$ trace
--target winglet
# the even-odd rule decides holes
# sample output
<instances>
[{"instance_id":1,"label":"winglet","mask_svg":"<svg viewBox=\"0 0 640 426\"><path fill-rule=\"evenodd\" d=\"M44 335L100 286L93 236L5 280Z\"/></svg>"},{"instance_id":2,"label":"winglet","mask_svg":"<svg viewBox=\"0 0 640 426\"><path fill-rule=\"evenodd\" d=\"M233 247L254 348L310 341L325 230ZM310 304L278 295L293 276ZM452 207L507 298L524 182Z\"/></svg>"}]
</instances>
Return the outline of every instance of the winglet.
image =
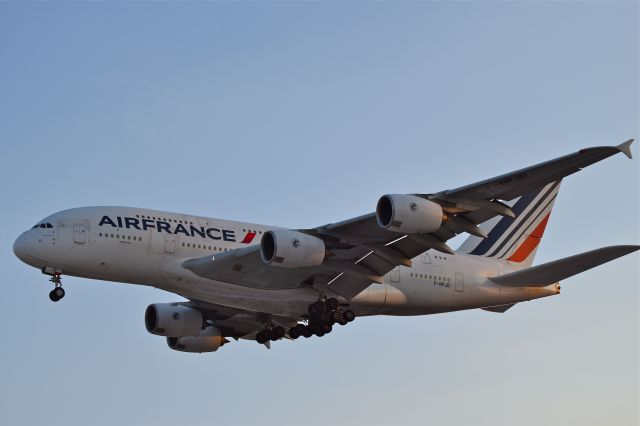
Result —
<instances>
[{"instance_id":1,"label":"winglet","mask_svg":"<svg viewBox=\"0 0 640 426\"><path fill-rule=\"evenodd\" d=\"M630 159L632 159L632 155L630 147L631 145L634 141L634 139L630 139L625 142L617 146L616 148L623 153Z\"/></svg>"}]
</instances>

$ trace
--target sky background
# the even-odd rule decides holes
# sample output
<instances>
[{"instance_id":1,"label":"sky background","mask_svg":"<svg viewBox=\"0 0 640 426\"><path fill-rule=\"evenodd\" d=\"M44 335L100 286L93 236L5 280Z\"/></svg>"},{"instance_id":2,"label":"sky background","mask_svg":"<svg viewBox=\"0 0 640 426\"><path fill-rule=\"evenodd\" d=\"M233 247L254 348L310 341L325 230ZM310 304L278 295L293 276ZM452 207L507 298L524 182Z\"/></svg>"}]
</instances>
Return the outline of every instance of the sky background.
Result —
<instances>
[{"instance_id":1,"label":"sky background","mask_svg":"<svg viewBox=\"0 0 640 426\"><path fill-rule=\"evenodd\" d=\"M56 210L88 205L127 205L290 227L313 227L372 211L379 196L386 193L434 192L462 185L592 146L614 145L639 136L639 4L635 2L530 2L128 3L1 3L0 8L0 192L2 198L0 264L4 274L0 299L0 421L3 425L224 424L323 424L632 425L639 424L639 258L637 253L564 281L562 295L520 304L502 315L478 310L432 316L363 318L320 339L275 343L271 352L253 342L235 342L212 354L186 354L169 350L163 338L147 334L142 319L148 303L182 300L158 289L65 277L66 299L56 304L49 302L47 278L14 257L11 247L17 235ZM639 244L640 150L634 144L634 162L619 154L564 180L536 264L611 244Z\"/></svg>"}]
</instances>

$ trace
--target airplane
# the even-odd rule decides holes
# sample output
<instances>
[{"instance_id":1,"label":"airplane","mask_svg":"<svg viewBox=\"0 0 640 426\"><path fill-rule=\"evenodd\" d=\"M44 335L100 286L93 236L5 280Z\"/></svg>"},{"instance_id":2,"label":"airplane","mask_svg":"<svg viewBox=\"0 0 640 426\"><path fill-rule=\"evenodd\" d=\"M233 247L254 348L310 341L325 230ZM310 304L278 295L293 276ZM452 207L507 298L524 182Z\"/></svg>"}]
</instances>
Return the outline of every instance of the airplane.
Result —
<instances>
[{"instance_id":1,"label":"airplane","mask_svg":"<svg viewBox=\"0 0 640 426\"><path fill-rule=\"evenodd\" d=\"M381 196L373 213L309 229L289 229L139 208L103 206L73 208L50 215L19 236L12 247L17 258L48 275L53 286L49 296L55 303L63 298L62 275L158 287L184 297L187 301L149 304L143 321L149 333L165 337L169 348L185 352L214 352L233 339L254 340L268 348L276 340L328 335L336 325L346 325L358 317L377 315L425 315L472 309L503 313L520 302L560 294L560 281L640 249L638 245L609 246L535 266L533 262L563 178L620 152L631 158L631 139L617 146L594 147L462 187L429 194L389 194ZM469 236L456 251L447 245L447 240L465 232Z\"/></svg>"}]
</instances>

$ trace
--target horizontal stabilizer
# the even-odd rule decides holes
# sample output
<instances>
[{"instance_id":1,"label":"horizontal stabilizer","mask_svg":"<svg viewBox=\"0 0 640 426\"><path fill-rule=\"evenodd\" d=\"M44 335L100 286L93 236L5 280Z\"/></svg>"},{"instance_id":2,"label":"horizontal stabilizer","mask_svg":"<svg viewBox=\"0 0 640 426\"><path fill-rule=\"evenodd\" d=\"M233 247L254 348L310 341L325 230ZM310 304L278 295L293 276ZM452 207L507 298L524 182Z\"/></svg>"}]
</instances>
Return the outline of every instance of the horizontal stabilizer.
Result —
<instances>
[{"instance_id":1,"label":"horizontal stabilizer","mask_svg":"<svg viewBox=\"0 0 640 426\"><path fill-rule=\"evenodd\" d=\"M632 245L615 246L605 247L543 264L500 276L493 277L489 277L490 280L500 285L512 287L544 287L618 258L638 250L640 246Z\"/></svg>"}]
</instances>

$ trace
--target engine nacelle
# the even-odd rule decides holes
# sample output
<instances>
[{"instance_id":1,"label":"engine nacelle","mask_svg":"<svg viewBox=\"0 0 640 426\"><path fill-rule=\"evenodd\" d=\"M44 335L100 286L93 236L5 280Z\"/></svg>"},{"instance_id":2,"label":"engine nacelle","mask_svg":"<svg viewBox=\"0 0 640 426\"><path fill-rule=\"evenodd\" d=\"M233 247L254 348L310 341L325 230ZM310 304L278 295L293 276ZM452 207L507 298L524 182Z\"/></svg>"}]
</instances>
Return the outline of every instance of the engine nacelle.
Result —
<instances>
[{"instance_id":1,"label":"engine nacelle","mask_svg":"<svg viewBox=\"0 0 640 426\"><path fill-rule=\"evenodd\" d=\"M437 231L440 227L443 221L443 211L440 205L431 201L413 195L395 194L389 194L381 197L377 203L376 214L378 224L383 228L393 231L406 234L425 233L429 233Z\"/></svg>"},{"instance_id":2,"label":"engine nacelle","mask_svg":"<svg viewBox=\"0 0 640 426\"><path fill-rule=\"evenodd\" d=\"M170 337L191 336L197 336L203 328L203 316L201 312L197 310L177 304L153 304L148 306L145 313L145 325L148 332L157 335Z\"/></svg>"},{"instance_id":3,"label":"engine nacelle","mask_svg":"<svg viewBox=\"0 0 640 426\"><path fill-rule=\"evenodd\" d=\"M196 336L167 337L167 344L172 349L184 352L194 352L198 353L209 352L213 352L228 342L222 335L219 329L214 326L209 326L203 330Z\"/></svg>"},{"instance_id":4,"label":"engine nacelle","mask_svg":"<svg viewBox=\"0 0 640 426\"><path fill-rule=\"evenodd\" d=\"M294 268L320 266L324 260L326 251L324 241L317 237L296 231L288 230L273 230L264 233L260 244L260 251L263 262L276 266L288 268Z\"/></svg>"}]
</instances>

